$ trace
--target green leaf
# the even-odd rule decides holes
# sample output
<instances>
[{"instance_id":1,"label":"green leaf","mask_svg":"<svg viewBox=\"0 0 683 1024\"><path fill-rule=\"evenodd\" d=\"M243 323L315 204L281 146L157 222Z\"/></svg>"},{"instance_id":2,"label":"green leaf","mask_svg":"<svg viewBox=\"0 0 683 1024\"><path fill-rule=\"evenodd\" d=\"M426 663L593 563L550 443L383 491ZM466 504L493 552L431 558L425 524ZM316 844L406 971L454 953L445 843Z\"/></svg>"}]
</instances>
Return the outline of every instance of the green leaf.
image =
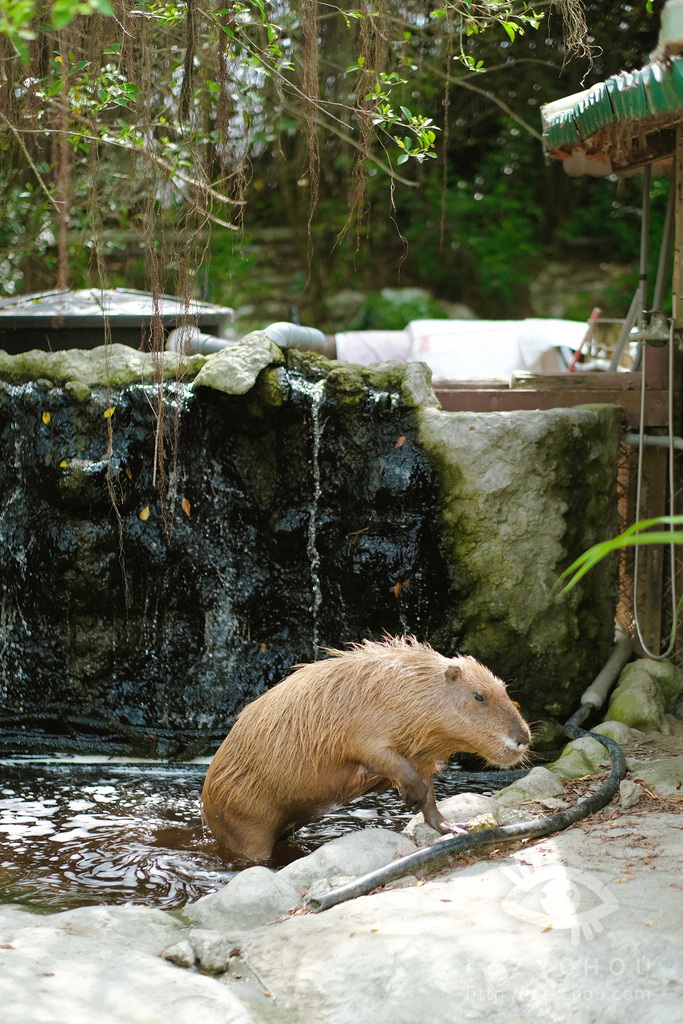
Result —
<instances>
[{"instance_id":1,"label":"green leaf","mask_svg":"<svg viewBox=\"0 0 683 1024\"><path fill-rule=\"evenodd\" d=\"M399 165L403 164L408 161L409 157L408 153L402 152L398 157L396 162L398 166Z\"/></svg>"},{"instance_id":2,"label":"green leaf","mask_svg":"<svg viewBox=\"0 0 683 1024\"><path fill-rule=\"evenodd\" d=\"M410 121L412 121L413 117L411 111L407 108L403 106L399 106L404 116L405 117Z\"/></svg>"},{"instance_id":3,"label":"green leaf","mask_svg":"<svg viewBox=\"0 0 683 1024\"><path fill-rule=\"evenodd\" d=\"M586 551L562 573L552 591L556 591L561 582L571 577L563 589L563 593L573 588L586 573L608 555L620 548L654 544L683 544L683 531L654 531L646 532L650 527L660 525L683 526L683 515L658 517L634 523L620 535L595 545Z\"/></svg>"},{"instance_id":4,"label":"green leaf","mask_svg":"<svg viewBox=\"0 0 683 1024\"><path fill-rule=\"evenodd\" d=\"M76 9L78 5L71 0L56 0L52 10L52 23L55 29L59 30L69 25L77 13Z\"/></svg>"}]
</instances>

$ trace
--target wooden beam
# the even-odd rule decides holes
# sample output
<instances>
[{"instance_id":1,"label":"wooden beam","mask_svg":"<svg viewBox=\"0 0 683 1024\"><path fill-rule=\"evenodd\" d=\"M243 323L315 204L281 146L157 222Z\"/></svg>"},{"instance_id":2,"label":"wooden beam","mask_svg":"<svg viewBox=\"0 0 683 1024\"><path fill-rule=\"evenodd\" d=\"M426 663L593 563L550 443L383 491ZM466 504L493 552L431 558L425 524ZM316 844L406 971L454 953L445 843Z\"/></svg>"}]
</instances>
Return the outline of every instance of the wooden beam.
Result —
<instances>
[{"instance_id":1,"label":"wooden beam","mask_svg":"<svg viewBox=\"0 0 683 1024\"><path fill-rule=\"evenodd\" d=\"M677 329L683 328L683 126L679 125L676 130L676 141L674 171L675 203L674 212L674 252L672 290L673 318Z\"/></svg>"},{"instance_id":2,"label":"wooden beam","mask_svg":"<svg viewBox=\"0 0 683 1024\"><path fill-rule=\"evenodd\" d=\"M642 545L638 557L639 562L637 600L638 618L642 637L647 648L653 654L660 653L662 616L664 559L669 557L663 545ZM640 510L635 512L641 519L665 515L665 510L668 452L664 449L646 448L643 455Z\"/></svg>"},{"instance_id":3,"label":"wooden beam","mask_svg":"<svg viewBox=\"0 0 683 1024\"><path fill-rule=\"evenodd\" d=\"M504 411L561 408L583 404L608 403L623 407L629 428L638 428L640 420L640 397L641 373L611 373L603 372L550 375L526 375L512 378L512 388L509 381L504 379L462 380L434 379L433 387L444 411ZM668 425L667 394L665 390L650 388L646 396L645 422L648 427L662 427Z\"/></svg>"}]
</instances>

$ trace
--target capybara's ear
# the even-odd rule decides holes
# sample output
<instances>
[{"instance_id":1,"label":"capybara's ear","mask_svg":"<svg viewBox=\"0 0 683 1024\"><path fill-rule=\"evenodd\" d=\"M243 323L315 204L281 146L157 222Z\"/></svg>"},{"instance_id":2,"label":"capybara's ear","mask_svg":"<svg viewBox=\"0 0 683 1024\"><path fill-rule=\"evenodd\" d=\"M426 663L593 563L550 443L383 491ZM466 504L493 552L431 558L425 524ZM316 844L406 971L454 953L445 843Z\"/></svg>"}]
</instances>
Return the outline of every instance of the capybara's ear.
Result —
<instances>
[{"instance_id":1,"label":"capybara's ear","mask_svg":"<svg viewBox=\"0 0 683 1024\"><path fill-rule=\"evenodd\" d=\"M451 682L455 682L460 678L462 671L461 665L454 663L449 665L444 674L447 681Z\"/></svg>"}]
</instances>

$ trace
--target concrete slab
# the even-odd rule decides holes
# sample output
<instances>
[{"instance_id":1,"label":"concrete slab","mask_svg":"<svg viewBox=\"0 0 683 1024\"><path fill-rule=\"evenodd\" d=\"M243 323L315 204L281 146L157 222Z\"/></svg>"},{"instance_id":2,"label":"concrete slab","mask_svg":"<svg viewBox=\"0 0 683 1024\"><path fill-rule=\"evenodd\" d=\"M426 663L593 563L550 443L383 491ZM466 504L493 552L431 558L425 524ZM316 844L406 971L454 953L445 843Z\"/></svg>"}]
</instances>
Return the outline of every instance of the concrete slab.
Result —
<instances>
[{"instance_id":1,"label":"concrete slab","mask_svg":"<svg viewBox=\"0 0 683 1024\"><path fill-rule=\"evenodd\" d=\"M0 1016L4 1024L259 1024L445 1024L454 1021L486 1021L496 1024L596 1024L683 1024L683 803L643 786L637 805L624 811L618 801L563 833L459 864L435 876L397 885L315 915L301 905L270 924L245 917L235 943L219 923L202 930L186 916L136 907L92 907L41 918L9 906L0 908ZM683 738L636 734L627 752L633 781L657 764L683 758ZM572 804L596 779L566 782L565 799ZM215 975L201 973L213 960L205 953L221 946L225 947ZM181 946L188 955L170 963L162 954ZM525 811L544 813L539 805L525 805ZM364 830L363 845L371 841L371 830Z\"/></svg>"}]
</instances>

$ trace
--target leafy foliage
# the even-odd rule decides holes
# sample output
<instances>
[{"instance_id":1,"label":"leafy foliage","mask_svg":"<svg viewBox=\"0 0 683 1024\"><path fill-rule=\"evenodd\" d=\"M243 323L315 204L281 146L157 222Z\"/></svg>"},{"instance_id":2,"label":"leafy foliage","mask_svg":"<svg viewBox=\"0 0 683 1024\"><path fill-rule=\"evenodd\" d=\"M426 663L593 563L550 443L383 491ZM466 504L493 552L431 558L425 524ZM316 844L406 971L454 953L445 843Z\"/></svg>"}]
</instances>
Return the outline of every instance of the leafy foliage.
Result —
<instances>
[{"instance_id":1,"label":"leafy foliage","mask_svg":"<svg viewBox=\"0 0 683 1024\"><path fill-rule=\"evenodd\" d=\"M586 61L569 63L556 10L577 11L577 0L530 5L520 0L483 4L459 0L427 12L418 0L376 8L363 1L355 10L321 7L309 0L281 6L267 0L243 0L213 9L175 0L4 0L0 8L0 46L7 74L0 91L0 175L3 187L3 215L0 227L0 284L7 292L95 282L208 294L230 301L230 283L241 280L243 247L225 237L288 225L294 236L305 311L315 318L327 288L359 277L376 289L398 282L428 286L447 299L467 299L492 316L523 312L528 278L546 257L549 242L585 233L582 218L615 250L629 250L638 231L637 200L628 199L619 218L596 218L592 203L604 204L610 186L559 185L559 169L541 166L535 107L581 86ZM642 61L654 38L644 0L606 6L589 0L585 5L595 39L593 78Z\"/></svg>"}]
</instances>

